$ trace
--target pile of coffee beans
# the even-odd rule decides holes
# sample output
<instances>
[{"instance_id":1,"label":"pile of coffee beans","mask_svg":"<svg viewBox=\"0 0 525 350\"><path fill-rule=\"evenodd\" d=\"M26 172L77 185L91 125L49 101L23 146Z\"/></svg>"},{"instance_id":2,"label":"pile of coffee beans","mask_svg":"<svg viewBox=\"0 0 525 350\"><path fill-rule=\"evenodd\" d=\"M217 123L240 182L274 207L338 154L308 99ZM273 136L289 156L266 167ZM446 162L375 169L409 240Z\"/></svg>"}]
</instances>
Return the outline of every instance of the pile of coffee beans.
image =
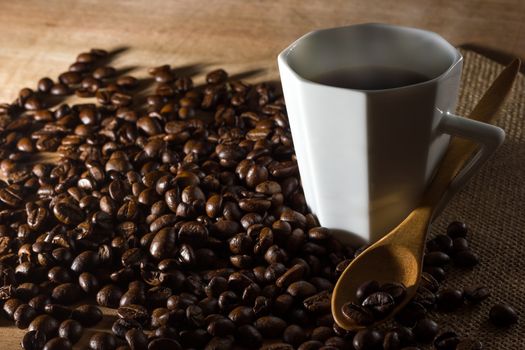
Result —
<instances>
[{"instance_id":1,"label":"pile of coffee beans","mask_svg":"<svg viewBox=\"0 0 525 350\"><path fill-rule=\"evenodd\" d=\"M181 70L165 65L148 70L155 83L153 93L145 94L146 80L138 79L109 66L113 54L99 49L80 54L72 65L56 79L42 78L35 89L23 88L13 103L0 105L0 298L3 316L27 331L20 344L24 350L66 350L76 346L96 350L159 349L324 349L416 349L419 343L433 342L436 349L480 349L482 345L442 329L429 317L429 310L449 311L484 300L490 293L482 285L460 290L441 287L451 260L459 267L472 267L479 262L465 240L467 228L463 223L452 223L446 235L441 235L429 241L421 290L396 317L395 325L349 332L335 325L330 310L331 290L343 270L364 248L342 246L308 211L302 191L284 101L272 84L261 83L253 85L232 79L222 68L209 72L200 86ZM390 297L363 292L364 303L380 316L390 308L390 300L398 297L388 287ZM516 322L516 312L508 306L498 305L491 311L490 319L501 327ZM117 309L111 328L83 336L103 318L100 306ZM72 94L86 102L69 104L63 99Z\"/></svg>"},{"instance_id":2,"label":"pile of coffee beans","mask_svg":"<svg viewBox=\"0 0 525 350\"><path fill-rule=\"evenodd\" d=\"M363 283L357 288L355 298L358 302L347 302L342 307L342 314L357 325L367 326L383 319L393 311L395 307L403 301L406 295L406 288L403 284L394 282L381 284L375 280L370 280Z\"/></svg>"}]
</instances>

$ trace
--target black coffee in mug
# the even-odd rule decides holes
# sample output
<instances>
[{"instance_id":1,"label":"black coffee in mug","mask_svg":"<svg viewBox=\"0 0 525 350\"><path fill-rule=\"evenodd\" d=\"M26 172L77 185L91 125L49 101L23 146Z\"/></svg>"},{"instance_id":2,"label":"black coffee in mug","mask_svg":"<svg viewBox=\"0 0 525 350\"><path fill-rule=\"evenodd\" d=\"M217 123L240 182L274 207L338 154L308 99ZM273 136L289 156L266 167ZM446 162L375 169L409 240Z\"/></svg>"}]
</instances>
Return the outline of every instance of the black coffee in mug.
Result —
<instances>
[{"instance_id":1,"label":"black coffee in mug","mask_svg":"<svg viewBox=\"0 0 525 350\"><path fill-rule=\"evenodd\" d=\"M373 90L387 89L416 84L429 80L430 78L423 74L413 71L401 68L374 66L368 67L360 67L346 68L329 71L314 77L310 80L325 85L350 89Z\"/></svg>"}]
</instances>

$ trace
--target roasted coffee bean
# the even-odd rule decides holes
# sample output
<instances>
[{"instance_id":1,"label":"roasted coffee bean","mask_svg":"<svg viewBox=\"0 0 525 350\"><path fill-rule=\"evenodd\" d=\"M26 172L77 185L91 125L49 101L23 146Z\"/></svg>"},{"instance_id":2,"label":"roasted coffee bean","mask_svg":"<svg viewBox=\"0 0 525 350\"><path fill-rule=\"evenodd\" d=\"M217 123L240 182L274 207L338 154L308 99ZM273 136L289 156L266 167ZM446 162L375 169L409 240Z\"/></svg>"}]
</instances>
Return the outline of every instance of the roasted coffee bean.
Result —
<instances>
[{"instance_id":1,"label":"roasted coffee bean","mask_svg":"<svg viewBox=\"0 0 525 350\"><path fill-rule=\"evenodd\" d=\"M386 350L397 350L401 349L402 345L401 338L398 332L394 331L390 331L385 334L383 341L383 349Z\"/></svg>"},{"instance_id":2,"label":"roasted coffee bean","mask_svg":"<svg viewBox=\"0 0 525 350\"><path fill-rule=\"evenodd\" d=\"M235 308L228 314L229 319L233 321L234 322L236 326L238 326L246 324L251 324L255 317L255 315L252 309L252 308L244 306L239 306Z\"/></svg>"},{"instance_id":3,"label":"roasted coffee bean","mask_svg":"<svg viewBox=\"0 0 525 350\"><path fill-rule=\"evenodd\" d=\"M330 312L331 294L329 291L324 291L305 299L303 302L304 307L309 311L316 314L321 314L325 313Z\"/></svg>"},{"instance_id":4,"label":"roasted coffee bean","mask_svg":"<svg viewBox=\"0 0 525 350\"><path fill-rule=\"evenodd\" d=\"M365 326L373 323L375 319L374 315L371 310L366 307L350 302L343 305L341 310L344 316L356 323L356 324Z\"/></svg>"},{"instance_id":5,"label":"roasted coffee bean","mask_svg":"<svg viewBox=\"0 0 525 350\"><path fill-rule=\"evenodd\" d=\"M432 341L439 331L439 327L437 323L432 320L427 318L423 318L418 321L413 329L414 335L418 341L425 343Z\"/></svg>"},{"instance_id":6,"label":"roasted coffee bean","mask_svg":"<svg viewBox=\"0 0 525 350\"><path fill-rule=\"evenodd\" d=\"M103 332L97 332L90 337L89 342L89 348L93 350L111 350L116 349L117 344L117 340L112 334Z\"/></svg>"},{"instance_id":7,"label":"roasted coffee bean","mask_svg":"<svg viewBox=\"0 0 525 350\"><path fill-rule=\"evenodd\" d=\"M382 349L382 339L381 335L377 330L371 329L366 329L358 331L354 336L352 343L354 348L357 350L365 350L369 349L371 350L378 349Z\"/></svg>"},{"instance_id":8,"label":"roasted coffee bean","mask_svg":"<svg viewBox=\"0 0 525 350\"><path fill-rule=\"evenodd\" d=\"M33 330L34 331L28 331L24 336L21 341L21 345L22 349L27 350L39 350L43 349L45 344L46 344L47 339L46 335L42 332Z\"/></svg>"},{"instance_id":9,"label":"roasted coffee bean","mask_svg":"<svg viewBox=\"0 0 525 350\"><path fill-rule=\"evenodd\" d=\"M13 318L15 321L16 326L21 329L27 328L33 319L37 316L37 312L34 308L27 304L21 304L15 311L13 315Z\"/></svg>"},{"instance_id":10,"label":"roasted coffee bean","mask_svg":"<svg viewBox=\"0 0 525 350\"><path fill-rule=\"evenodd\" d=\"M298 281L292 283L288 286L287 291L289 294L293 296L301 299L304 298L314 295L317 291L316 287L312 284L306 281Z\"/></svg>"},{"instance_id":11,"label":"roasted coffee bean","mask_svg":"<svg viewBox=\"0 0 525 350\"><path fill-rule=\"evenodd\" d=\"M462 267L471 268L475 266L479 263L479 259L477 255L473 252L470 250L461 250L455 254L453 260L455 265Z\"/></svg>"},{"instance_id":12,"label":"roasted coffee bean","mask_svg":"<svg viewBox=\"0 0 525 350\"><path fill-rule=\"evenodd\" d=\"M395 302L392 296L385 292L376 292L371 294L363 300L362 305L363 306L371 310L374 315L378 318L382 318L392 311L395 306Z\"/></svg>"},{"instance_id":13,"label":"roasted coffee bean","mask_svg":"<svg viewBox=\"0 0 525 350\"><path fill-rule=\"evenodd\" d=\"M364 282L360 285L359 286L356 291L356 297L359 302L363 302L366 297L373 293L378 292L380 287L379 282L378 282L374 280L370 280L365 282Z\"/></svg>"},{"instance_id":14,"label":"roasted coffee bean","mask_svg":"<svg viewBox=\"0 0 525 350\"><path fill-rule=\"evenodd\" d=\"M450 256L443 252L439 251L436 251L425 254L424 259L424 264L430 266L437 266L441 267L449 263L451 259L450 260Z\"/></svg>"},{"instance_id":15,"label":"roasted coffee bean","mask_svg":"<svg viewBox=\"0 0 525 350\"><path fill-rule=\"evenodd\" d=\"M218 336L220 337L235 333L236 325L229 319L222 317L221 317L212 321L208 324L207 331L211 336Z\"/></svg>"},{"instance_id":16,"label":"roasted coffee bean","mask_svg":"<svg viewBox=\"0 0 525 350\"><path fill-rule=\"evenodd\" d=\"M79 306L73 310L72 314L72 318L77 321L81 323L85 327L92 327L99 323L103 317L103 313L98 307L94 305L85 304Z\"/></svg>"},{"instance_id":17,"label":"roasted coffee bean","mask_svg":"<svg viewBox=\"0 0 525 350\"><path fill-rule=\"evenodd\" d=\"M52 292L52 297L56 302L68 305L74 303L78 301L82 298L83 294L81 289L78 284L72 283L63 283L54 288Z\"/></svg>"},{"instance_id":18,"label":"roasted coffee bean","mask_svg":"<svg viewBox=\"0 0 525 350\"><path fill-rule=\"evenodd\" d=\"M456 333L451 331L448 331L440 334L435 338L433 343L436 350L455 350L457 346L460 342L460 339Z\"/></svg>"},{"instance_id":19,"label":"roasted coffee bean","mask_svg":"<svg viewBox=\"0 0 525 350\"><path fill-rule=\"evenodd\" d=\"M421 286L425 287L425 288L434 293L438 291L440 285L438 281L433 277L433 275L426 272L423 272L421 278Z\"/></svg>"},{"instance_id":20,"label":"roasted coffee bean","mask_svg":"<svg viewBox=\"0 0 525 350\"><path fill-rule=\"evenodd\" d=\"M110 284L100 289L96 296L97 303L102 306L113 308L117 308L123 293L119 287Z\"/></svg>"},{"instance_id":21,"label":"roasted coffee bean","mask_svg":"<svg viewBox=\"0 0 525 350\"><path fill-rule=\"evenodd\" d=\"M81 337L83 333L83 329L82 325L78 322L74 320L69 319L62 322L59 327L58 331L59 337L69 340L73 344L77 343Z\"/></svg>"},{"instance_id":22,"label":"roasted coffee bean","mask_svg":"<svg viewBox=\"0 0 525 350\"><path fill-rule=\"evenodd\" d=\"M94 251L88 250L83 252L76 256L71 265L71 270L77 273L87 272L92 271L98 267L100 260L98 253Z\"/></svg>"},{"instance_id":23,"label":"roasted coffee bean","mask_svg":"<svg viewBox=\"0 0 525 350\"><path fill-rule=\"evenodd\" d=\"M518 322L518 315L514 308L509 305L500 303L501 304L495 304L490 310L489 315L489 319L491 323L499 327L508 327Z\"/></svg>"},{"instance_id":24,"label":"roasted coffee bean","mask_svg":"<svg viewBox=\"0 0 525 350\"><path fill-rule=\"evenodd\" d=\"M286 323L283 319L273 316L264 316L257 319L254 324L257 329L263 336L271 338L275 338L281 336L281 335L286 327Z\"/></svg>"},{"instance_id":25,"label":"roasted coffee bean","mask_svg":"<svg viewBox=\"0 0 525 350\"><path fill-rule=\"evenodd\" d=\"M45 346L44 346L43 350L71 350L72 346L71 342L67 339L60 337L55 337L46 342Z\"/></svg>"},{"instance_id":26,"label":"roasted coffee bean","mask_svg":"<svg viewBox=\"0 0 525 350\"><path fill-rule=\"evenodd\" d=\"M467 234L468 230L468 229L467 225L463 222L455 221L449 224L447 228L447 235L454 239L455 238L461 237L465 238Z\"/></svg>"},{"instance_id":27,"label":"roasted coffee bean","mask_svg":"<svg viewBox=\"0 0 525 350\"><path fill-rule=\"evenodd\" d=\"M119 318L112 324L111 330L117 337L124 338L127 331L131 329L141 329L142 331L142 325L136 321L131 319L127 319Z\"/></svg>"},{"instance_id":28,"label":"roasted coffee bean","mask_svg":"<svg viewBox=\"0 0 525 350\"><path fill-rule=\"evenodd\" d=\"M131 329L126 332L125 337L126 340L131 350L147 350L148 344L148 340L146 336L142 330L140 329Z\"/></svg>"},{"instance_id":29,"label":"roasted coffee bean","mask_svg":"<svg viewBox=\"0 0 525 350\"><path fill-rule=\"evenodd\" d=\"M39 331L43 333L46 337L51 338L56 335L59 325L58 321L54 318L48 315L40 315L35 318L30 324L28 328L29 331Z\"/></svg>"},{"instance_id":30,"label":"roasted coffee bean","mask_svg":"<svg viewBox=\"0 0 525 350\"><path fill-rule=\"evenodd\" d=\"M89 294L97 292L99 289L99 283L97 277L93 274L89 272L84 272L79 275L78 281L80 281L78 283L81 288L85 293Z\"/></svg>"},{"instance_id":31,"label":"roasted coffee bean","mask_svg":"<svg viewBox=\"0 0 525 350\"><path fill-rule=\"evenodd\" d=\"M129 305L119 307L117 311L117 315L122 319L135 321L144 326L148 321L150 316L146 308L140 305L131 304Z\"/></svg>"},{"instance_id":32,"label":"roasted coffee bean","mask_svg":"<svg viewBox=\"0 0 525 350\"><path fill-rule=\"evenodd\" d=\"M476 304L481 302L489 297L490 297L490 291L485 287L481 286L477 286L475 287L469 287L464 289L463 295L465 299L466 300L470 303L472 304Z\"/></svg>"},{"instance_id":33,"label":"roasted coffee bean","mask_svg":"<svg viewBox=\"0 0 525 350\"><path fill-rule=\"evenodd\" d=\"M450 288L446 288L441 290L436 294L437 300L437 304L438 308L444 311L453 311L457 309L463 305L463 295L462 291L455 289Z\"/></svg>"}]
</instances>

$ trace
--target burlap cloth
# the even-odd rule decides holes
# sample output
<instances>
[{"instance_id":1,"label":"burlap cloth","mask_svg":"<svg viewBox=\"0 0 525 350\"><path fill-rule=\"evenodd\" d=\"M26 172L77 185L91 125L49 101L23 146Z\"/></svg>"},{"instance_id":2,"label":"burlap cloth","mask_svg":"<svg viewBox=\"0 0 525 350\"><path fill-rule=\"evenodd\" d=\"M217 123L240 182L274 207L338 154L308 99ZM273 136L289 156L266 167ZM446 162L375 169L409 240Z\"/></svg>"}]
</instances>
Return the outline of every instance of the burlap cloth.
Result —
<instances>
[{"instance_id":1,"label":"burlap cloth","mask_svg":"<svg viewBox=\"0 0 525 350\"><path fill-rule=\"evenodd\" d=\"M456 219L466 222L470 226L469 241L472 248L479 256L481 261L480 265L470 271L451 268L446 280L446 285L457 287L473 285L485 285L491 290L492 296L477 307L466 307L459 312L448 314L437 313L432 316L444 329L454 330L461 335L481 339L485 349L525 349L525 289L525 202L525 77L520 74L496 124L506 131L506 140L499 150L452 200L430 230L432 234L443 233L448 223ZM470 51L461 51L465 58L459 103L457 111L458 115L467 115L472 109L503 67L494 61ZM518 324L508 329L497 329L488 323L489 308L496 302L504 302L514 306L520 315Z\"/></svg>"}]
</instances>

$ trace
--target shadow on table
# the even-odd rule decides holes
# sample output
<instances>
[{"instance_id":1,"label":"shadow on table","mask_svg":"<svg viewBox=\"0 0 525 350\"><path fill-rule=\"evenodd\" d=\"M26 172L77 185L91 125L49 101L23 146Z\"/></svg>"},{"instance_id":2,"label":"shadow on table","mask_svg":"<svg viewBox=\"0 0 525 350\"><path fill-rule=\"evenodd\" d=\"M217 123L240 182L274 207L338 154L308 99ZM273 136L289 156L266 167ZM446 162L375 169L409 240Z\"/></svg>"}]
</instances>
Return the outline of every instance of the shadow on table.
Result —
<instances>
[{"instance_id":1,"label":"shadow on table","mask_svg":"<svg viewBox=\"0 0 525 350\"><path fill-rule=\"evenodd\" d=\"M459 45L459 48L472 51L482 55L499 63L503 65L508 65L514 58L520 58L523 62L525 57L518 57L517 55L513 54L500 50L482 46L474 43L466 43ZM525 73L525 65L522 65L520 69L521 73Z\"/></svg>"}]
</instances>

